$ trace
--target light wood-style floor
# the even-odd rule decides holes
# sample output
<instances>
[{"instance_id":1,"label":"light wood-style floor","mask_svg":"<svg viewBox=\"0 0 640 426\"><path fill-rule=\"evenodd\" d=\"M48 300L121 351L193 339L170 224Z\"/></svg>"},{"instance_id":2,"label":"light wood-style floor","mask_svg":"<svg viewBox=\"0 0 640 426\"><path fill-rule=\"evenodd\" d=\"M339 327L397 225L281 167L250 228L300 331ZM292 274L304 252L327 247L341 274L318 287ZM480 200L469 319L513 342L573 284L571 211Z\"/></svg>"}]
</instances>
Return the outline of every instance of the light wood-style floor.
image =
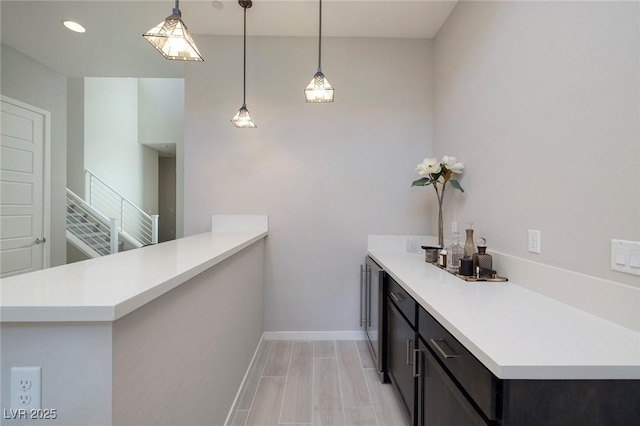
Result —
<instances>
[{"instance_id":1,"label":"light wood-style floor","mask_svg":"<svg viewBox=\"0 0 640 426\"><path fill-rule=\"evenodd\" d=\"M366 341L263 341L240 395L231 420L231 426L323 425L346 426L354 425L379 426L408 426L406 415L390 384L380 384Z\"/></svg>"}]
</instances>

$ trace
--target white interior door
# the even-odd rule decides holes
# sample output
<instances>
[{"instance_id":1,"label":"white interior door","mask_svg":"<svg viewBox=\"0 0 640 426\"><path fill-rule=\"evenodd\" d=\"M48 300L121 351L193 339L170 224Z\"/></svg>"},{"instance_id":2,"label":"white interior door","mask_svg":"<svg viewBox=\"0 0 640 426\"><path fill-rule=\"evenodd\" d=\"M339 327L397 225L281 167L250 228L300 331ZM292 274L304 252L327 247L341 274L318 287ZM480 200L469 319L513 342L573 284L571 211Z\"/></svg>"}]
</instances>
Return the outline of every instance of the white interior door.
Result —
<instances>
[{"instance_id":1,"label":"white interior door","mask_svg":"<svg viewBox=\"0 0 640 426\"><path fill-rule=\"evenodd\" d=\"M0 175L0 277L6 277L41 269L48 264L45 247L45 184L44 177L45 145L48 129L48 113L2 96L1 108Z\"/></svg>"}]
</instances>

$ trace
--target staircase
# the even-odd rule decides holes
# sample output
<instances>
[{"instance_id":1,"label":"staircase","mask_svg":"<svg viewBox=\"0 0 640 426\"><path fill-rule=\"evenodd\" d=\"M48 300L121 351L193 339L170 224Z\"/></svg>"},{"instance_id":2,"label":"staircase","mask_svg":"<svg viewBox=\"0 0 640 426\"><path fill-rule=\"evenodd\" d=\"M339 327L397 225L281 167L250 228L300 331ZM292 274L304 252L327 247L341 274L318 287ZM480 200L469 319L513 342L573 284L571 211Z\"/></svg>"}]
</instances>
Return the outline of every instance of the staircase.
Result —
<instances>
[{"instance_id":1,"label":"staircase","mask_svg":"<svg viewBox=\"0 0 640 426\"><path fill-rule=\"evenodd\" d=\"M67 189L67 200L66 226L67 240L85 255L89 257L97 257L111 254L111 244L112 240L111 233L111 225L110 221L103 217L84 202L78 195ZM122 251L125 242L120 240L116 237L114 242L117 242L115 251Z\"/></svg>"},{"instance_id":2,"label":"staircase","mask_svg":"<svg viewBox=\"0 0 640 426\"><path fill-rule=\"evenodd\" d=\"M157 243L158 223L158 215L148 215L90 172L86 170L87 178L87 201L67 188L66 209L66 229L67 241L86 256L90 258L102 256Z\"/></svg>"}]
</instances>

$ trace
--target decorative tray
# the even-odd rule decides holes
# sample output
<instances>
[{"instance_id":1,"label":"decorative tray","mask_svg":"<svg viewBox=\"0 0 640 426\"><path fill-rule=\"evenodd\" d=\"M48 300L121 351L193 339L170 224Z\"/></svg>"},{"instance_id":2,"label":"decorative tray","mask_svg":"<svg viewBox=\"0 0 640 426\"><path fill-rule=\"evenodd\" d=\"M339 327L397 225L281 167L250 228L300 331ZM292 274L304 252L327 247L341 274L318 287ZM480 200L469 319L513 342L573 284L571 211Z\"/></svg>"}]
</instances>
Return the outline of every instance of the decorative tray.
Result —
<instances>
[{"instance_id":1,"label":"decorative tray","mask_svg":"<svg viewBox=\"0 0 640 426\"><path fill-rule=\"evenodd\" d=\"M486 275L478 277L476 276L468 276L462 275L452 272L448 269L441 266L433 262L433 265L455 276L468 282L508 282L508 278L495 275Z\"/></svg>"},{"instance_id":2,"label":"decorative tray","mask_svg":"<svg viewBox=\"0 0 640 426\"><path fill-rule=\"evenodd\" d=\"M468 282L507 282L508 278L495 275L496 276L482 276L478 278L474 276L465 276L457 274L453 274L456 276Z\"/></svg>"}]
</instances>

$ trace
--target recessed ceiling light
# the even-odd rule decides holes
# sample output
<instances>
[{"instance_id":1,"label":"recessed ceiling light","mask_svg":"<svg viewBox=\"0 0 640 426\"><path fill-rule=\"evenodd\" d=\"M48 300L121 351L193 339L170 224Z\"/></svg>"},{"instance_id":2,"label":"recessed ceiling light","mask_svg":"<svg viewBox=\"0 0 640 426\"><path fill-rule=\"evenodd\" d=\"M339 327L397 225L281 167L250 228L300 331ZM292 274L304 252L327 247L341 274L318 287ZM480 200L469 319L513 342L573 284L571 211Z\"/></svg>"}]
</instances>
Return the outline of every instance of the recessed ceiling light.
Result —
<instances>
[{"instance_id":1,"label":"recessed ceiling light","mask_svg":"<svg viewBox=\"0 0 640 426\"><path fill-rule=\"evenodd\" d=\"M212 1L212 6L216 9L220 10L223 9L224 5L222 1L217 0L213 0L215 1Z\"/></svg>"},{"instance_id":2,"label":"recessed ceiling light","mask_svg":"<svg viewBox=\"0 0 640 426\"><path fill-rule=\"evenodd\" d=\"M61 23L66 27L66 28L72 31L79 33L85 33L86 29L80 24L76 22L70 20L66 20Z\"/></svg>"}]
</instances>

